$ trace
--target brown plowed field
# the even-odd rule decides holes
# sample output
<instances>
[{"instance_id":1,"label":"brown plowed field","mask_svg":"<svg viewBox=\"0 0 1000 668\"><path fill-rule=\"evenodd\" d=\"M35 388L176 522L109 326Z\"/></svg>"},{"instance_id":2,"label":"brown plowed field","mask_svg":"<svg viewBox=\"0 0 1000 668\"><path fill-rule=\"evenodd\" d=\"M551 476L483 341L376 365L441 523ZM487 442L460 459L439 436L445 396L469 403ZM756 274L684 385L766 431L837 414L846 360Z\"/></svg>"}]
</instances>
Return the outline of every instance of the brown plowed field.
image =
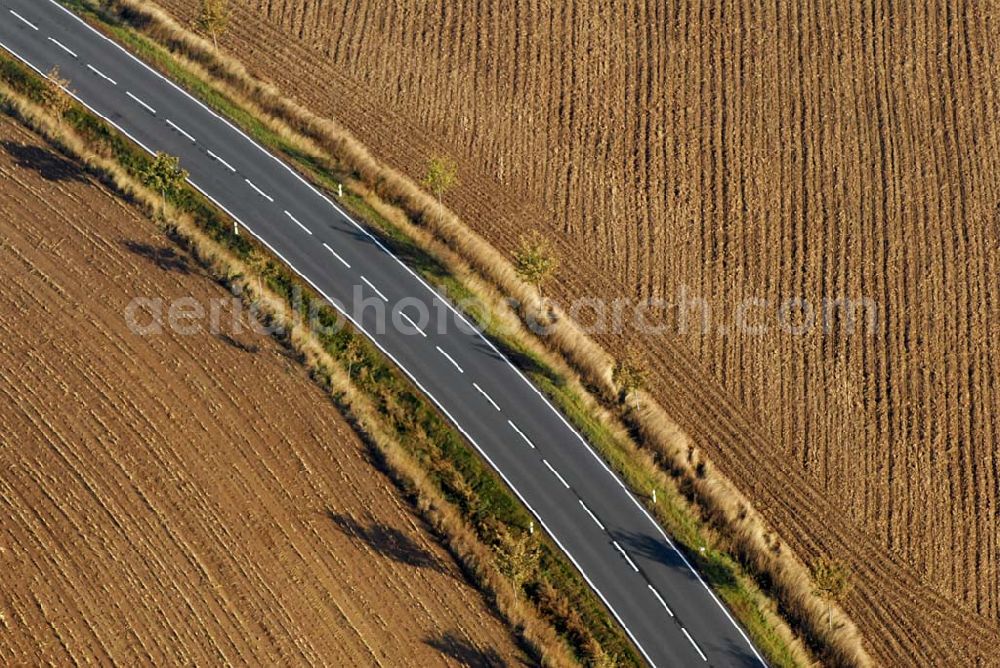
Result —
<instances>
[{"instance_id":1,"label":"brown plowed field","mask_svg":"<svg viewBox=\"0 0 1000 668\"><path fill-rule=\"evenodd\" d=\"M171 300L189 296L206 306L228 295L184 256L174 254L149 221L46 148L7 117L0 120L0 438L0 665L89 663L239 665L481 665L491 660L516 666L523 658L509 633L385 477L366 459L366 449L323 394L272 340L232 328L233 310L221 310L222 332L139 336L125 326L125 308L134 296Z\"/></svg>"},{"instance_id":2,"label":"brown plowed field","mask_svg":"<svg viewBox=\"0 0 1000 668\"><path fill-rule=\"evenodd\" d=\"M675 300L682 286L712 308L712 325L651 335L604 333L597 338L614 350L627 339L650 353L654 390L671 413L806 559L827 553L852 563L857 585L847 605L881 661L898 665L965 663L975 655L992 664L1000 630L1000 545L998 541L1000 317L1000 144L997 131L1000 31L994 3L940 0L912 3L865 0L746 2L583 1L337 2L330 0L248 0L240 4L223 44L255 71L316 111L338 118L378 155L419 180L428 155L441 150L459 158L463 184L447 200L479 233L508 250L529 220L558 240L564 269L550 293L563 302L580 294ZM880 309L876 327L792 335L773 325L774 314L754 312L771 326L764 335L732 332L734 310L747 298L792 299L868 298ZM160 0L185 22L195 17L197 0Z\"/></svg>"}]
</instances>

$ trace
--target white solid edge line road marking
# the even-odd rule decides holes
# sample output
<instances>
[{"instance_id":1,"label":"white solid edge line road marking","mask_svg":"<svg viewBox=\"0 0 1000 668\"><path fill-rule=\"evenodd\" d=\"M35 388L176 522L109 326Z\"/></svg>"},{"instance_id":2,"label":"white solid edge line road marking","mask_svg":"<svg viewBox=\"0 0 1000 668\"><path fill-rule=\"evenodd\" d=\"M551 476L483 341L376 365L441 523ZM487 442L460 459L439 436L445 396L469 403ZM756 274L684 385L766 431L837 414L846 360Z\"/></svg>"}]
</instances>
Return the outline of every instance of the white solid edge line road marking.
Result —
<instances>
[{"instance_id":1,"label":"white solid edge line road marking","mask_svg":"<svg viewBox=\"0 0 1000 668\"><path fill-rule=\"evenodd\" d=\"M180 127L169 119L166 119L166 123L175 130L181 134L193 143L197 143L194 137L185 131Z\"/></svg>"},{"instance_id":2,"label":"white solid edge line road marking","mask_svg":"<svg viewBox=\"0 0 1000 668\"><path fill-rule=\"evenodd\" d=\"M389 301L387 297L370 281L363 275L361 275L362 281L366 283L384 302L388 303Z\"/></svg>"},{"instance_id":3,"label":"white solid edge line road marking","mask_svg":"<svg viewBox=\"0 0 1000 668\"><path fill-rule=\"evenodd\" d=\"M236 173L236 169L233 167L226 161L216 154L211 151L206 149L206 153L213 159L219 162L229 170L233 173Z\"/></svg>"},{"instance_id":4,"label":"white solid edge line road marking","mask_svg":"<svg viewBox=\"0 0 1000 668\"><path fill-rule=\"evenodd\" d=\"M368 237L381 249L468 326L472 325L448 300L443 297L418 274L393 253L376 237L366 228L361 225L290 166L267 150L227 119L221 116L191 94L141 60L121 45L101 33L67 8L61 5L55 0L49 0L50 3L65 13L99 38L105 41L152 74L163 81L242 137L252 146L279 165L339 213L356 228ZM532 384L527 378L489 338L479 332L480 337L508 366L530 389L534 391L563 424L569 429L586 448L591 455L623 490L634 505L649 521L695 576L722 612L748 645L760 664L766 668L767 664L740 624L737 623L728 610L681 551L676 546L663 529L603 459L598 455L584 438L552 404L540 389ZM616 612L608 605L619 622L639 648L646 659L652 661ZM43 73L6 46L3 47L41 74ZM585 574L585 578L606 604L606 600ZM472 440L458 422L449 416L451 420L468 438ZM236 217L227 211L229 215L238 221ZM126 137L130 135L122 130ZM430 396L429 392L422 390Z\"/></svg>"},{"instance_id":5,"label":"white solid edge line road marking","mask_svg":"<svg viewBox=\"0 0 1000 668\"><path fill-rule=\"evenodd\" d=\"M78 55L63 44L57 40L50 36L47 39L53 43L64 51L69 54L74 58L78 58Z\"/></svg>"},{"instance_id":6,"label":"white solid edge line road marking","mask_svg":"<svg viewBox=\"0 0 1000 668\"><path fill-rule=\"evenodd\" d=\"M529 438L519 429L515 423L508 419L508 423L515 432L533 449L535 449L535 446Z\"/></svg>"},{"instance_id":7,"label":"white solid edge line road marking","mask_svg":"<svg viewBox=\"0 0 1000 668\"><path fill-rule=\"evenodd\" d=\"M130 92L126 90L126 95L145 108L146 110L155 115L156 114L156 110L141 99L136 96Z\"/></svg>"},{"instance_id":8,"label":"white solid edge line road marking","mask_svg":"<svg viewBox=\"0 0 1000 668\"><path fill-rule=\"evenodd\" d=\"M32 28L33 30L38 31L39 29L38 27L29 21L12 9L9 9L9 12L25 24Z\"/></svg>"},{"instance_id":9,"label":"white solid edge line road marking","mask_svg":"<svg viewBox=\"0 0 1000 668\"><path fill-rule=\"evenodd\" d=\"M631 568L637 573L639 572L639 569L626 552L618 543L617 541L612 541L613 546L618 550L628 563Z\"/></svg>"},{"instance_id":10,"label":"white solid edge line road marking","mask_svg":"<svg viewBox=\"0 0 1000 668\"><path fill-rule=\"evenodd\" d=\"M422 337L427 337L426 333L404 312L400 311L400 316L406 320Z\"/></svg>"},{"instance_id":11,"label":"white solid edge line road marking","mask_svg":"<svg viewBox=\"0 0 1000 668\"><path fill-rule=\"evenodd\" d=\"M261 196L273 203L274 199L258 187L251 181L245 178L244 180L248 185L251 188Z\"/></svg>"},{"instance_id":12,"label":"white solid edge line road marking","mask_svg":"<svg viewBox=\"0 0 1000 668\"><path fill-rule=\"evenodd\" d=\"M444 405L394 356L304 273L300 271L264 238L260 236L189 177L188 182L223 211L259 240L326 299L329 304L369 338L376 347L399 367L423 393L428 396L496 471L570 560L613 615L648 662L655 667L654 662L620 615L590 578L573 555L552 532L542 518L478 443L450 413ZM417 274L384 246L378 239L292 169L267 151L244 133L171 81L148 66L120 45L103 35L69 10L53 0L48 1L99 37L115 47L131 59L190 99L203 109L239 134L260 151L285 168L368 237L466 324L468 320L449 302L442 297ZM602 460L593 451L583 438L549 402L490 340L480 333L481 337L530 388L534 390L557 416L584 444L659 531L703 585L747 643L762 665L767 666L754 645L700 576L652 518ZM92 112L103 119L152 156L156 153L114 121L99 112L71 91L66 91ZM46 74L1 41L1 46L44 78Z\"/></svg>"},{"instance_id":13,"label":"white solid edge line road marking","mask_svg":"<svg viewBox=\"0 0 1000 668\"><path fill-rule=\"evenodd\" d=\"M323 246L341 262L347 269L351 268L349 263L345 260L332 248L328 244L324 242Z\"/></svg>"},{"instance_id":14,"label":"white solid edge line road marking","mask_svg":"<svg viewBox=\"0 0 1000 668\"><path fill-rule=\"evenodd\" d=\"M13 56L42 76L48 79L48 75L43 72L29 62L16 51L0 41L0 45L9 53L13 54ZM81 104L85 104L82 101Z\"/></svg>"},{"instance_id":15,"label":"white solid edge line road marking","mask_svg":"<svg viewBox=\"0 0 1000 668\"><path fill-rule=\"evenodd\" d=\"M652 591L653 594L657 599L663 606L670 615L672 617L674 617L674 614L665 601L659 593L653 586L652 584L647 584L648 588Z\"/></svg>"},{"instance_id":16,"label":"white solid edge line road marking","mask_svg":"<svg viewBox=\"0 0 1000 668\"><path fill-rule=\"evenodd\" d=\"M227 119L221 116L201 101L130 52L126 48L103 34L56 0L47 0L54 6L69 16L95 35L123 53L127 57L177 91L246 140L252 146L279 165L339 213L356 228L368 237L381 249L468 326L472 327L466 318L419 275L392 252L366 228L361 225L290 166L267 150ZM674 550L703 586L730 622L738 631L759 661L766 668L767 664L745 632L700 575L670 539L662 528L584 438L552 404L538 387L533 385L527 378L491 340L479 332L480 337L542 400L564 425L570 430L622 489L640 511ZM430 397L502 477L507 480L505 476L461 425L422 384L369 334L364 333L409 376L420 389ZM591 587L608 607L647 660L653 662L622 619L568 551L553 537L556 543L569 557ZM308 282L312 284L311 280L299 271L259 235L253 234ZM201 192L235 220L248 229L246 225L199 187ZM9 51L40 74L44 74L15 52L3 45ZM551 534L538 514L531 510L543 527ZM127 136L132 137L117 124L111 123ZM515 490L523 503L531 509L522 495ZM100 116L98 112L81 100L83 104ZM150 153L148 148L132 139Z\"/></svg>"},{"instance_id":17,"label":"white solid edge line road marking","mask_svg":"<svg viewBox=\"0 0 1000 668\"><path fill-rule=\"evenodd\" d=\"M501 410L499 406L486 391L485 391L475 382L473 382L473 385L478 392L484 396L497 411Z\"/></svg>"},{"instance_id":18,"label":"white solid edge line road marking","mask_svg":"<svg viewBox=\"0 0 1000 668\"><path fill-rule=\"evenodd\" d=\"M552 531L519 490L479 444L451 414L441 401L422 384L416 376L391 353L338 303L330 297L310 278L299 270L265 239L257 234L241 220L197 184L189 179L189 183L262 243L283 262L311 286L336 310L361 332L409 378L419 390L425 394L472 445L476 450L498 474L549 535L559 548L568 558L587 583L607 607L646 660L655 668L655 663L619 614L572 554ZM153 154L149 149L143 146L148 153Z\"/></svg>"},{"instance_id":19,"label":"white solid edge line road marking","mask_svg":"<svg viewBox=\"0 0 1000 668\"><path fill-rule=\"evenodd\" d=\"M291 214L291 213L286 210L284 212L288 218L289 218L294 222L301 228L306 232L311 235L314 233Z\"/></svg>"},{"instance_id":20,"label":"white solid edge line road marking","mask_svg":"<svg viewBox=\"0 0 1000 668\"><path fill-rule=\"evenodd\" d=\"M259 144L231 122L221 116L201 101L130 52L123 46L103 34L56 0L47 1L102 40L118 50L141 67L164 82L242 137L253 147L285 169L315 194L326 202L391 257L429 292L466 324L468 320L420 276L387 248L368 230L362 226L291 167ZM626 493L633 503L674 550L699 581L750 648L762 666L767 664L744 630L662 528L634 496L624 483L597 454L582 436L552 404L497 347L494 343L480 332L479 336L542 400L564 425L580 440L590 453ZM568 556L590 585L608 607L647 660L653 662L622 619L568 551L554 537L555 541ZM375 341L374 336L364 333L403 370L437 405L492 465L492 461L468 433L416 379L413 375ZM93 112L106 120L149 153L154 153L118 125L111 121L74 95L76 99ZM241 225L247 226L189 179L195 187ZM253 234L305 279L310 281L259 235ZM7 50L38 73L44 76L43 72L7 46L0 43ZM522 502L531 509L521 494L516 492ZM548 531L540 517L532 510L544 528ZM505 481L507 477L494 465Z\"/></svg>"},{"instance_id":21,"label":"white solid edge line road marking","mask_svg":"<svg viewBox=\"0 0 1000 668\"><path fill-rule=\"evenodd\" d=\"M88 63L87 66L91 71L105 80L109 82L113 85L117 86L117 82L106 75L98 69L92 65Z\"/></svg>"},{"instance_id":22,"label":"white solid edge line road marking","mask_svg":"<svg viewBox=\"0 0 1000 668\"><path fill-rule=\"evenodd\" d=\"M451 362L460 373L464 373L464 371L454 359L454 358L445 351L439 346L435 346L439 353L440 353Z\"/></svg>"},{"instance_id":23,"label":"white solid edge line road marking","mask_svg":"<svg viewBox=\"0 0 1000 668\"><path fill-rule=\"evenodd\" d=\"M543 463L555 476L562 484L566 489L570 489L570 485L566 481L558 472L547 460L543 458Z\"/></svg>"},{"instance_id":24,"label":"white solid edge line road marking","mask_svg":"<svg viewBox=\"0 0 1000 668\"><path fill-rule=\"evenodd\" d=\"M682 631L689 641L699 654L703 661L707 662L708 660L700 648L695 642L691 636L684 627L680 627Z\"/></svg>"},{"instance_id":25,"label":"white solid edge line road marking","mask_svg":"<svg viewBox=\"0 0 1000 668\"><path fill-rule=\"evenodd\" d=\"M580 504L586 512L602 531L606 530L605 527L591 510L587 506L582 499L578 499Z\"/></svg>"},{"instance_id":26,"label":"white solid edge line road marking","mask_svg":"<svg viewBox=\"0 0 1000 668\"><path fill-rule=\"evenodd\" d=\"M360 331L414 383L418 389L428 397L497 473L539 523L602 601L650 665L656 668L655 663L621 616L577 560L504 472L459 421L455 419L445 405L404 365L338 303L328 295L308 276L302 272L271 244L189 177L188 183L256 238L322 296L330 306L340 313ZM105 36L54 0L48 1L66 13L98 36L116 47L155 75L167 82L225 124L234 127L181 88L158 73L122 47ZM284 166L305 184L375 242L459 317L465 320L450 303L440 298L434 290L398 258L390 252L369 232L319 192L289 167ZM103 119L151 155L156 155L153 151L112 120L106 117L70 91L66 91L93 113ZM20 60L41 76L47 76L40 70L1 41L0 46ZM262 152L281 164L280 160L270 154L244 134L236 130ZM460 372L464 373L454 360L438 346L438 350L450 360ZM514 424L507 421L534 448L531 443ZM489 340L483 337L488 344L499 353ZM517 370L508 360L508 365Z\"/></svg>"}]
</instances>

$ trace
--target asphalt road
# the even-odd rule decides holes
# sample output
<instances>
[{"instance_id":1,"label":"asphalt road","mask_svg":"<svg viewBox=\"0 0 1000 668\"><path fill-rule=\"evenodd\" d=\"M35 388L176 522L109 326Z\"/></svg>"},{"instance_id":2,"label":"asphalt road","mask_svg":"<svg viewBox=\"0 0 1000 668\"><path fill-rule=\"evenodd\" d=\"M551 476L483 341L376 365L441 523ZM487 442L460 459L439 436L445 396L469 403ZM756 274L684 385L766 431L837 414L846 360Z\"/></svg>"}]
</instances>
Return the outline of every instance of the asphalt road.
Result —
<instances>
[{"instance_id":1,"label":"asphalt road","mask_svg":"<svg viewBox=\"0 0 1000 668\"><path fill-rule=\"evenodd\" d=\"M442 410L519 496L597 592L650 663L659 666L738 666L764 663L741 628L634 497L565 420L490 341L463 326L457 313L372 235L280 161L223 120L52 0L0 0L0 45L42 73L57 65L72 93L150 152L163 151L179 156L192 184L240 222L244 234L250 231L330 301L344 310Z\"/></svg>"}]
</instances>

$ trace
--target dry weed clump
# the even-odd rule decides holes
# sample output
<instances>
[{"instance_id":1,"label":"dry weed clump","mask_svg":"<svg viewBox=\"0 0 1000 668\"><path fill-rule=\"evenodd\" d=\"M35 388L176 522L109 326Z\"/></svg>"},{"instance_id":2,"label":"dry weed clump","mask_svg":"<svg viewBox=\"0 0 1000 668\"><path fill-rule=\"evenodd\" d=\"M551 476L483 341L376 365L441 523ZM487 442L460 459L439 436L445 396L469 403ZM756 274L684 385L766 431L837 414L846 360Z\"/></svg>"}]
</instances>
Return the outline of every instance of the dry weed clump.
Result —
<instances>
[{"instance_id":1,"label":"dry weed clump","mask_svg":"<svg viewBox=\"0 0 1000 668\"><path fill-rule=\"evenodd\" d=\"M301 360L337 399L349 419L359 426L360 435L375 450L393 481L412 497L415 506L446 544L463 569L496 607L509 626L517 632L535 655L541 658L544 665L561 668L577 664L551 626L540 618L532 607L519 599L510 583L497 571L492 554L444 497L413 457L381 426L376 407L325 349L308 326L295 317L285 299L268 288L258 278L258 268L235 258L230 251L202 231L191 217L162 202L159 194L134 179L117 162L90 149L87 142L74 131L52 118L48 112L0 82L0 96L27 125L95 172L106 177L108 184L152 213L159 212L176 238L218 279L224 281L247 301L252 301L260 316L286 331L285 341Z\"/></svg>"},{"instance_id":2,"label":"dry weed clump","mask_svg":"<svg viewBox=\"0 0 1000 668\"><path fill-rule=\"evenodd\" d=\"M256 81L236 59L215 52L210 42L188 31L154 3L137 0L111 0L111 8L137 28L181 56L200 71L211 76L227 95L260 116L270 129L309 151L330 154L365 187L370 204L375 197L389 204L406 212L404 228L410 234L422 227L432 234L413 234L445 266L463 280L479 275L476 285L503 314L508 312L502 294L525 306L536 302L536 290L521 280L510 261L438 201L405 176L381 163L348 131L331 119L321 118L284 97L273 86ZM813 594L807 567L786 548L775 548L767 525L733 484L718 473L650 395L640 391L641 407L631 419L649 449L655 453L655 462L678 480L678 486L691 491L692 501L702 508L736 555L756 573L759 580L767 582L782 611L811 641L824 647L823 658L837 665L871 666L860 632L838 605L834 608L837 621L833 633L828 630L825 605ZM563 358L586 386L594 389L603 404L614 403L613 358L558 308L549 319L536 313L521 313L548 324L542 344L515 315L501 315L503 326L536 351L550 349Z\"/></svg>"}]
</instances>

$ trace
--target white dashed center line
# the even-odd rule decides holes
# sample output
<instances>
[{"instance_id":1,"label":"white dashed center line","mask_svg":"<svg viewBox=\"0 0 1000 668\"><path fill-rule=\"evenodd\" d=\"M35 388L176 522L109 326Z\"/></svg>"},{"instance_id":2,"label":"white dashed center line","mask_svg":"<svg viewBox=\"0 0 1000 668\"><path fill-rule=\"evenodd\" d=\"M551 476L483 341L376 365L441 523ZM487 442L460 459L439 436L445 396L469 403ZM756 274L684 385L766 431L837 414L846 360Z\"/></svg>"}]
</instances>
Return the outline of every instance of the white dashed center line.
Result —
<instances>
[{"instance_id":1,"label":"white dashed center line","mask_svg":"<svg viewBox=\"0 0 1000 668\"><path fill-rule=\"evenodd\" d=\"M288 218L289 218L294 222L301 228L306 232L311 235L313 234L311 230L294 217L291 213L286 210L284 212Z\"/></svg>"},{"instance_id":2,"label":"white dashed center line","mask_svg":"<svg viewBox=\"0 0 1000 668\"><path fill-rule=\"evenodd\" d=\"M674 614L656 589L650 584L648 584L648 588L652 591L653 594L670 615L672 617L674 617Z\"/></svg>"},{"instance_id":3,"label":"white dashed center line","mask_svg":"<svg viewBox=\"0 0 1000 668\"><path fill-rule=\"evenodd\" d=\"M245 181L253 190L266 199L270 202L274 203L274 199L268 195L248 179L245 179Z\"/></svg>"},{"instance_id":4,"label":"white dashed center line","mask_svg":"<svg viewBox=\"0 0 1000 668\"><path fill-rule=\"evenodd\" d=\"M464 371L452 357L445 351L439 346L436 346L436 348L444 357L450 361L460 373L464 373Z\"/></svg>"},{"instance_id":5,"label":"white dashed center line","mask_svg":"<svg viewBox=\"0 0 1000 668\"><path fill-rule=\"evenodd\" d=\"M422 336L426 338L426 334L408 315L401 311L400 312L400 316L404 319Z\"/></svg>"},{"instance_id":6,"label":"white dashed center line","mask_svg":"<svg viewBox=\"0 0 1000 668\"><path fill-rule=\"evenodd\" d=\"M130 92L126 90L126 95L145 108L149 112L154 115L156 114L156 110L145 102Z\"/></svg>"},{"instance_id":7,"label":"white dashed center line","mask_svg":"<svg viewBox=\"0 0 1000 668\"><path fill-rule=\"evenodd\" d=\"M167 118L166 122L169 126L181 134L193 143L197 143L196 142L195 138L170 120Z\"/></svg>"},{"instance_id":8,"label":"white dashed center line","mask_svg":"<svg viewBox=\"0 0 1000 668\"><path fill-rule=\"evenodd\" d=\"M485 397L497 411L501 410L498 404L494 401L490 395L486 392L475 382L473 382L473 385L477 391Z\"/></svg>"},{"instance_id":9,"label":"white dashed center line","mask_svg":"<svg viewBox=\"0 0 1000 668\"><path fill-rule=\"evenodd\" d=\"M683 626L681 629L684 634L692 645L696 650L704 662L708 662L707 658L699 647L687 631Z\"/></svg>"},{"instance_id":10,"label":"white dashed center line","mask_svg":"<svg viewBox=\"0 0 1000 668\"><path fill-rule=\"evenodd\" d=\"M87 68L89 69L97 75L112 84L117 86L117 82L106 75L91 64L87 64Z\"/></svg>"},{"instance_id":11,"label":"white dashed center line","mask_svg":"<svg viewBox=\"0 0 1000 668\"><path fill-rule=\"evenodd\" d=\"M566 489L570 489L570 486L565 480L551 464L545 459L542 459L544 464L555 476L563 485Z\"/></svg>"},{"instance_id":12,"label":"white dashed center line","mask_svg":"<svg viewBox=\"0 0 1000 668\"><path fill-rule=\"evenodd\" d=\"M532 442L517 426L517 425L510 420L508 420L508 423L511 427L525 442L529 446L533 449L535 449L535 446Z\"/></svg>"},{"instance_id":13,"label":"white dashed center line","mask_svg":"<svg viewBox=\"0 0 1000 668\"><path fill-rule=\"evenodd\" d=\"M382 300L388 303L388 299L376 286L363 275L361 277L362 281L366 283Z\"/></svg>"},{"instance_id":14,"label":"white dashed center line","mask_svg":"<svg viewBox=\"0 0 1000 668\"><path fill-rule=\"evenodd\" d=\"M141 106L146 110L153 115L157 115L157 111L155 109L132 93L127 91L126 93L128 97ZM38 27L12 9L9 9L9 13L33 30L39 31ZM511 427L531 448L535 448L535 445L527 437L512 421L508 420L508 422ZM464 374L464 371L454 359L443 349L439 346L436 346L437 350L450 361L452 365L454 365L459 372ZM542 459L546 466L559 480L567 489L571 489L569 485L562 477L547 461L547 460ZM210 151L207 151L208 155L222 164L231 172L236 173L236 169L224 160ZM638 572L638 569L635 564L631 559L625 552L618 543L613 541L614 546L624 557L636 572ZM93 72L100 77L111 83L111 84L116 86L119 84L109 77L104 74L96 68L88 64L87 67ZM693 639L689 633L682 626L682 630L689 641L696 649L704 661L708 660ZM269 196L258 188L251 182L247 178L246 183L260 195L268 200L273 203L274 199ZM70 50L64 45L60 43L54 39L50 37L49 39L59 47L64 50L75 58L78 58L77 54L76 54ZM388 302L388 299L373 285L365 278L362 275L362 279L374 290L376 291L383 300ZM324 245L327 249L336 256L339 261L349 268L351 266L332 250L331 248L325 244ZM598 525L603 529L603 525L601 525L599 521L591 512L581 500L580 502L584 508L591 516ZM187 137L194 143L195 139L169 121L166 121L172 126L179 132L183 133ZM375 240L389 256L394 258L398 262L402 265L402 261L400 260L383 246L376 240ZM666 608L666 603L663 603L662 599L653 587L650 584L650 588L661 602ZM708 587L705 584L698 575L696 571L688 565L691 569L695 576L701 581L702 585ZM310 281L307 277L292 266L292 269L299 273L304 277L306 281ZM477 384L473 383L479 391L489 398L489 396L479 388ZM280 253L273 248L271 248L273 252L284 260ZM403 316L412 324L416 327L415 323L407 316ZM576 562L572 555L567 551L567 553L575 565ZM439 404L446 415L448 414L447 410L442 406L444 405ZM262 239L263 243L270 248L270 245L267 241ZM421 280L416 274L411 271L411 274L419 280ZM572 429L568 423L564 419L563 421L568 428ZM508 364L516 371L518 370L508 361ZM332 302L335 300L332 300L324 294L323 296L327 298L328 301ZM598 590L597 594L601 596L602 600L604 599L603 594L602 596ZM212 200L211 195L205 193L208 198ZM416 328L425 336L427 335L423 331ZM391 353L385 352L390 358L392 357ZM438 402L432 395L431 398L436 403ZM500 471L500 475L506 479L502 471ZM645 651L643 651L641 646L639 646L640 651L642 651L645 656ZM497 405L490 399L491 403L495 406ZM428 286L428 289L433 292L433 289ZM299 177L300 181L305 182L301 177ZM374 341L376 337L371 336L372 340ZM480 450L484 455L485 457L485 451ZM295 222L301 226L301 224L296 220ZM307 229L306 231L312 234L312 232ZM724 613L726 612L725 608L722 608ZM400 365L405 372L406 369ZM630 637L632 635L630 631L629 633ZM323 294L321 290L319 294ZM498 406L496 410L500 410ZM620 480L618 484L622 484ZM684 555L681 555L682 560ZM746 638L745 633L743 638ZM473 444L476 445L474 441L473 440ZM288 170L292 171L289 167ZM316 193L315 189L312 190ZM343 313L347 316L346 312ZM485 458L489 461L488 457ZM318 286L316 290L319 290ZM495 346L493 350L496 350ZM608 469L608 470L610 474L610 469ZM616 477L615 480L619 480ZM555 541L558 543L558 539ZM560 549L562 546L560 543ZM732 620L731 616L730 618L731 622ZM628 631L627 627L625 631ZM632 640L635 640L634 636ZM285 213L288 214L287 210ZM517 492L516 488L514 491ZM672 611L670 614L673 615ZM669 538L667 540L669 543ZM492 464L492 461L489 462ZM334 207L337 205L333 205ZM498 354L500 354L498 350ZM524 378L522 375L522 379ZM728 615L728 611L726 614ZM646 658L648 659L648 655ZM246 137L246 135L243 136ZM489 341L486 342L489 343ZM541 516L538 517L541 518Z\"/></svg>"},{"instance_id":15,"label":"white dashed center line","mask_svg":"<svg viewBox=\"0 0 1000 668\"><path fill-rule=\"evenodd\" d=\"M324 242L323 246L341 262L347 269L351 268L349 263L345 260L332 248Z\"/></svg>"},{"instance_id":16,"label":"white dashed center line","mask_svg":"<svg viewBox=\"0 0 1000 668\"><path fill-rule=\"evenodd\" d=\"M236 172L235 168L219 156L210 150L206 150L207 154L212 158L220 163L233 173Z\"/></svg>"},{"instance_id":17,"label":"white dashed center line","mask_svg":"<svg viewBox=\"0 0 1000 668\"><path fill-rule=\"evenodd\" d=\"M582 507L591 518L598 526L601 530L605 530L605 527L596 516L586 505L582 499L578 501Z\"/></svg>"},{"instance_id":18,"label":"white dashed center line","mask_svg":"<svg viewBox=\"0 0 1000 668\"><path fill-rule=\"evenodd\" d=\"M25 24L37 32L39 30L38 27L29 21L12 9L10 9L9 12Z\"/></svg>"},{"instance_id":19,"label":"white dashed center line","mask_svg":"<svg viewBox=\"0 0 1000 668\"><path fill-rule=\"evenodd\" d=\"M50 36L48 39L50 41L54 44L73 57L78 58L77 54L71 50L63 44L57 40Z\"/></svg>"},{"instance_id":20,"label":"white dashed center line","mask_svg":"<svg viewBox=\"0 0 1000 668\"><path fill-rule=\"evenodd\" d=\"M628 563L633 570L637 573L639 572L639 569L622 547L615 541L611 542L615 548L619 551Z\"/></svg>"}]
</instances>

